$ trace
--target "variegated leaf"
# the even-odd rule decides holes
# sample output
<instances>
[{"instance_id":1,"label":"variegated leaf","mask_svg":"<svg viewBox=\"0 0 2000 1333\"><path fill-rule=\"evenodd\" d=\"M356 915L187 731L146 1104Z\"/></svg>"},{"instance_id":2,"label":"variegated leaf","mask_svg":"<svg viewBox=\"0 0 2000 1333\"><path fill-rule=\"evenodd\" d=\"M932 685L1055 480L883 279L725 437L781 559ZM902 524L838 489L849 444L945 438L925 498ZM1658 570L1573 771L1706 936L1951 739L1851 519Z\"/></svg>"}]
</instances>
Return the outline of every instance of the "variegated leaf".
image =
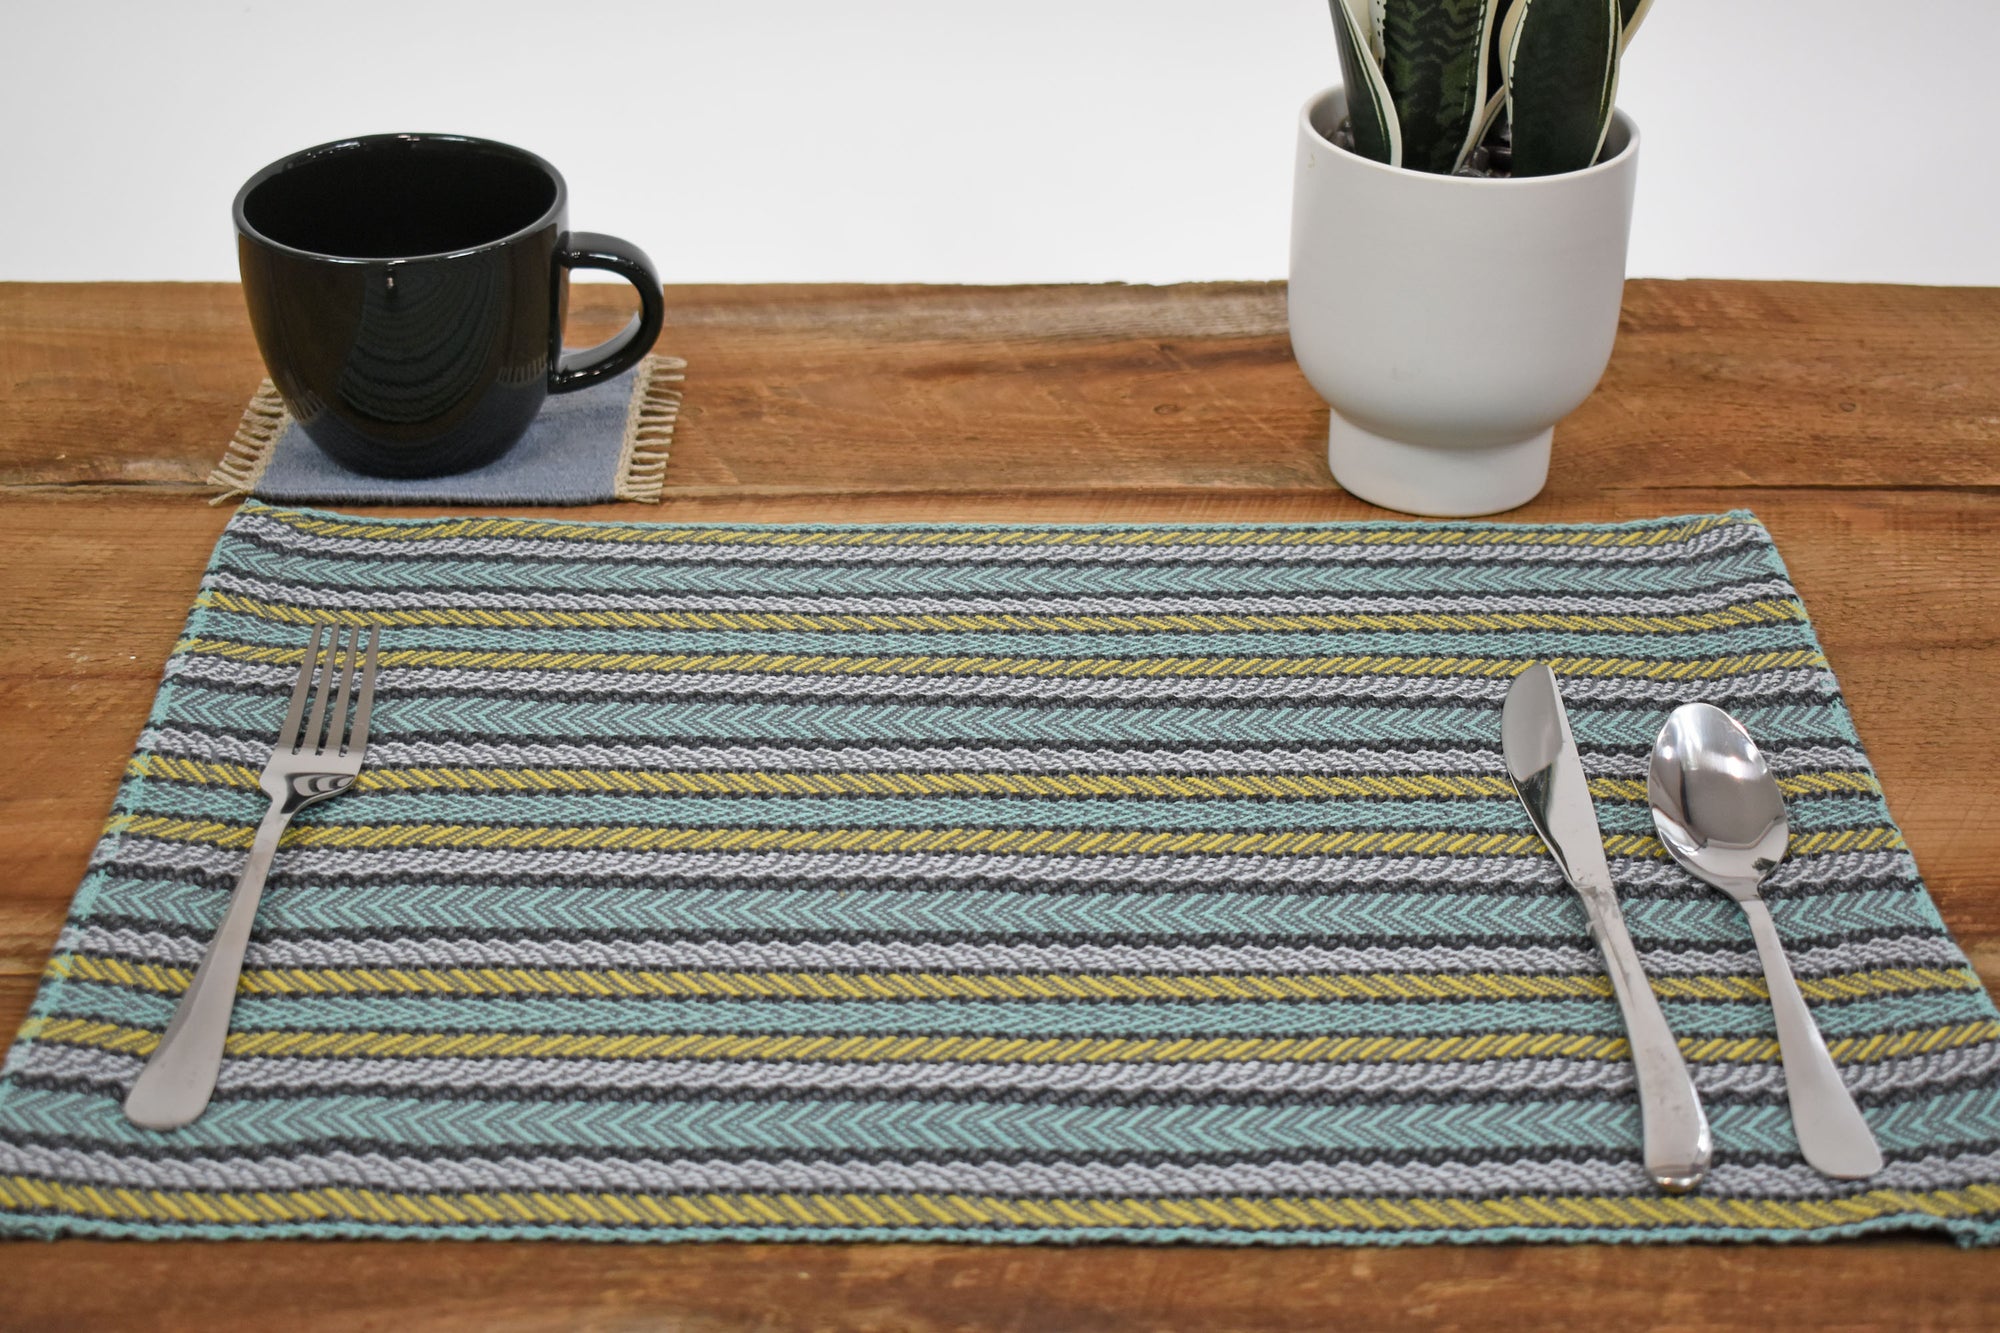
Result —
<instances>
[{"instance_id":1,"label":"variegated leaf","mask_svg":"<svg viewBox=\"0 0 2000 1333\"><path fill-rule=\"evenodd\" d=\"M1512 174L1516 177L1549 175L1582 169L1595 162L1608 129L1614 103L1623 27L1622 0L1516 0L1515 12L1510 13L1504 50L1508 77L1508 111L1512 128Z\"/></svg>"},{"instance_id":2,"label":"variegated leaf","mask_svg":"<svg viewBox=\"0 0 2000 1333\"><path fill-rule=\"evenodd\" d=\"M1508 43L1509 23L1518 7L1518 0L1496 0L1493 32L1488 41L1487 70L1487 84L1490 97L1505 92L1505 68L1504 53Z\"/></svg>"},{"instance_id":3,"label":"variegated leaf","mask_svg":"<svg viewBox=\"0 0 2000 1333\"><path fill-rule=\"evenodd\" d=\"M1497 0L1385 0L1381 37L1384 51L1383 74L1397 115L1402 141L1402 165L1419 170L1448 174L1456 167L1485 108L1485 49Z\"/></svg>"},{"instance_id":4,"label":"variegated leaf","mask_svg":"<svg viewBox=\"0 0 2000 1333\"><path fill-rule=\"evenodd\" d=\"M1394 166L1402 164L1401 137L1397 114L1372 47L1370 0L1329 0L1338 40L1355 150L1362 156Z\"/></svg>"}]
</instances>

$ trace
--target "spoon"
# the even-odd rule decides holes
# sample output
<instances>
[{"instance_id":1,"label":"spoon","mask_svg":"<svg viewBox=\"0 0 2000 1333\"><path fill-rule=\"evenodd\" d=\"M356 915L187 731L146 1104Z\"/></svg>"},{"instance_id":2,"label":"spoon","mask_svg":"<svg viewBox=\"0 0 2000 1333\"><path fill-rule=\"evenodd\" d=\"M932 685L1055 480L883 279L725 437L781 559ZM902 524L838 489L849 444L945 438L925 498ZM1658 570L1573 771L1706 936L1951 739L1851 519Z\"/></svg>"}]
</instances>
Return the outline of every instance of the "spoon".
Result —
<instances>
[{"instance_id":1,"label":"spoon","mask_svg":"<svg viewBox=\"0 0 2000 1333\"><path fill-rule=\"evenodd\" d=\"M1818 1172L1837 1179L1861 1179L1882 1170L1883 1157L1873 1135L1842 1081L1789 968L1770 912L1758 893L1761 883L1786 855L1790 823L1781 793L1754 740L1734 717L1708 703L1691 703L1676 709L1660 731L1652 756L1647 790L1656 830L1673 858L1690 873L1736 900L1748 917L1775 1014L1790 1110L1804 1157Z\"/></svg>"}]
</instances>

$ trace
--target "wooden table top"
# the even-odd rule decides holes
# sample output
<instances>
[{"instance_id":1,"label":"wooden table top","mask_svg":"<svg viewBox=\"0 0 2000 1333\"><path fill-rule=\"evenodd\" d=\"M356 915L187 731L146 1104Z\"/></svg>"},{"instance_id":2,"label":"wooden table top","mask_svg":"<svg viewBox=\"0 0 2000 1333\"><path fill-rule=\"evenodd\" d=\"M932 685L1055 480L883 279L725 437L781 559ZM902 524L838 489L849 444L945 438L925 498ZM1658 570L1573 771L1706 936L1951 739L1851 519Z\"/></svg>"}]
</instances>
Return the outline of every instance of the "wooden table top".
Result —
<instances>
[{"instance_id":1,"label":"wooden table top","mask_svg":"<svg viewBox=\"0 0 2000 1333\"><path fill-rule=\"evenodd\" d=\"M0 1244L0 1328L199 1328L732 1329L1302 1329L1333 1323L1496 1329L1550 1325L1907 1328L1991 1326L2000 1316L2000 1252L1961 1252L1938 1240L1892 1240L1803 1247L1446 1246L1357 1250L336 1242ZM2000 425L2000 290L1651 281L1629 283L1618 349L1599 392L1558 429L1550 488L1509 520L1608 520L1748 506L1768 524L1808 605L1890 800L1941 911L1990 987L2000 979ZM665 503L540 513L709 521L1301 521L1383 516L1334 488L1324 460L1325 411L1291 362L1278 284L1169 287L670 287L662 348L691 362ZM262 371L234 285L0 285L0 857L0 1032L21 1021L229 506L209 506L204 482ZM578 288L571 340L605 337L623 318L620 289Z\"/></svg>"}]
</instances>

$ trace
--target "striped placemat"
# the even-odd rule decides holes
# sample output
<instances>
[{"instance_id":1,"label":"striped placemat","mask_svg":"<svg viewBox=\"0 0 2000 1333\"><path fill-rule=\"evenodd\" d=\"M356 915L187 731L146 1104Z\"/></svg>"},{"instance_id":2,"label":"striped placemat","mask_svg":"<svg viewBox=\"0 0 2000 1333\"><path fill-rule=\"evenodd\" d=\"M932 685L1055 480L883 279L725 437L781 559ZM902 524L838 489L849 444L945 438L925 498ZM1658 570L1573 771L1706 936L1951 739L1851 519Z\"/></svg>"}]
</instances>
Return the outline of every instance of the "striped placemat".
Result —
<instances>
[{"instance_id":1,"label":"striped placemat","mask_svg":"<svg viewBox=\"0 0 2000 1333\"><path fill-rule=\"evenodd\" d=\"M2000 1237L2000 1018L1938 918L1881 796L1830 671L1765 529L1744 512L1597 527L1395 523L1260 527L699 527L488 518L377 520L246 504L224 533L30 1017L0 1076L0 1230L38 1235L949 1239L1367 1243L1484 1239L1793 1239L1925 1227L1971 1242ZM1758 735L1789 793L1795 842L1770 896L1806 993L1890 1160L1876 1180L1836 1184L1798 1160L1760 971L1739 909L1665 860L1642 804L1645 757L1667 711L1694 698L1728 707ZM216 922L264 802L255 788L311 618L328 613L385 627L370 765L355 792L304 813L280 852L251 950L217 1101L192 1128L158 1135L127 1125L117 1108ZM1548 659L1564 683L1631 926L1713 1115L1717 1164L1698 1194L1668 1199L1647 1183L1621 1022L1582 918L1509 791L1498 753L1499 707L1513 673Z\"/></svg>"}]
</instances>

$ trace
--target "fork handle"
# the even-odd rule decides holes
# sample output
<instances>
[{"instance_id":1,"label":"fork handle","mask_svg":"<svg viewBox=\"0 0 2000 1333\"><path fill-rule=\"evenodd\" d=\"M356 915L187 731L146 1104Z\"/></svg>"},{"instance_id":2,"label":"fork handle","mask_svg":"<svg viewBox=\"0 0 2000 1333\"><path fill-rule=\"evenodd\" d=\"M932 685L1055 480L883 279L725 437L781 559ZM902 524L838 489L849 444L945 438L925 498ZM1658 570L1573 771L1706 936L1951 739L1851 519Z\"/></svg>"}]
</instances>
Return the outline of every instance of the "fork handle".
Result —
<instances>
[{"instance_id":1,"label":"fork handle","mask_svg":"<svg viewBox=\"0 0 2000 1333\"><path fill-rule=\"evenodd\" d=\"M209 1104L217 1079L245 952L265 881L281 836L296 809L284 798L276 798L259 826L226 913L160 1041L122 1104L127 1118L141 1127L158 1130L177 1129L197 1119Z\"/></svg>"}]
</instances>

